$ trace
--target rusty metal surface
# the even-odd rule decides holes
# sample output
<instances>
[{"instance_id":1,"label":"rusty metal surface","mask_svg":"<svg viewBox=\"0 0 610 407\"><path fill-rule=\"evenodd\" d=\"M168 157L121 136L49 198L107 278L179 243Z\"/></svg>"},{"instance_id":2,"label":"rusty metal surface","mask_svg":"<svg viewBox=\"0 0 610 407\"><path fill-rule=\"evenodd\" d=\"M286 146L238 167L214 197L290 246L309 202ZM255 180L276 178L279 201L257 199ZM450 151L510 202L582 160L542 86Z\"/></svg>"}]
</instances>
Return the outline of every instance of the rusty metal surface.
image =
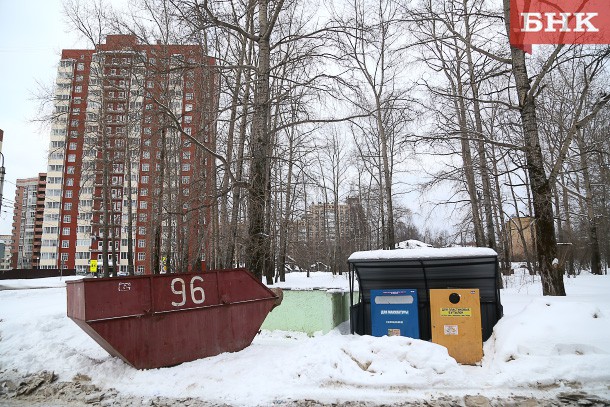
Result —
<instances>
[{"instance_id":1,"label":"rusty metal surface","mask_svg":"<svg viewBox=\"0 0 610 407\"><path fill-rule=\"evenodd\" d=\"M67 282L68 317L72 319L107 351L139 369L165 367L225 352L239 351L250 344L270 310L274 307L277 296L244 269L231 269L195 273L154 275L99 279L86 279Z\"/></svg>"}]
</instances>

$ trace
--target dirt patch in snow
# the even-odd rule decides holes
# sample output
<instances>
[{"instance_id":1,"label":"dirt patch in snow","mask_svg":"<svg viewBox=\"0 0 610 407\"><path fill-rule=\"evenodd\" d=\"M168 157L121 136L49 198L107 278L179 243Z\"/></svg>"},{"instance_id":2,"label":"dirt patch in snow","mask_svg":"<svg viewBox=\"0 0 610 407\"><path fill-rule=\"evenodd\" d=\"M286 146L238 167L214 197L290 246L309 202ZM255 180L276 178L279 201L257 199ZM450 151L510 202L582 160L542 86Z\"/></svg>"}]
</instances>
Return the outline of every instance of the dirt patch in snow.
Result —
<instances>
[{"instance_id":1,"label":"dirt patch in snow","mask_svg":"<svg viewBox=\"0 0 610 407\"><path fill-rule=\"evenodd\" d=\"M26 375L17 381L7 380L0 380L0 405L8 407L81 407L92 406L109 407L113 406L132 407L154 406L159 407L232 407L228 405L208 402L204 400L191 398L172 398L158 397L146 398L123 395L114 389L102 389L91 383L91 378L82 374L77 375L69 382L58 381L54 372L43 371L35 374ZM583 392L561 393L556 399L535 399L514 396L506 399L490 398L480 395L469 395L461 397L440 396L432 400L392 404L396 407L501 407L511 407L524 406L531 407L589 406L593 407L610 406L610 401ZM382 407L387 405L356 401L341 403L325 404L315 400L275 400L270 404L275 407Z\"/></svg>"}]
</instances>

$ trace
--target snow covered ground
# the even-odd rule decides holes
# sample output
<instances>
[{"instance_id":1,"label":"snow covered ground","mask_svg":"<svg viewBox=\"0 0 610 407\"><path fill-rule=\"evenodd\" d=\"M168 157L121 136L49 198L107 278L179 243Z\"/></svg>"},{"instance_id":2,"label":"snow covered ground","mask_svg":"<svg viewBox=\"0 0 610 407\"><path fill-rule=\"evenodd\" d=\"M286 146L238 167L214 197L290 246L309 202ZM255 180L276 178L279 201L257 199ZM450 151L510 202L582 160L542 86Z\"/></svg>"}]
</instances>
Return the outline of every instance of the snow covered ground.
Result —
<instances>
[{"instance_id":1,"label":"snow covered ground","mask_svg":"<svg viewBox=\"0 0 610 407\"><path fill-rule=\"evenodd\" d=\"M445 348L433 343L402 337L349 336L345 326L328 334L310 337L296 332L260 332L251 346L240 352L223 354L169 368L140 371L109 355L70 320L66 316L65 278L0 281L0 383L17 382L25 375L45 370L54 372L60 381L72 381L76 377L91 379L90 383L102 389L114 388L122 395L147 399L158 397L201 399L213 403L239 406L288 405L293 400L314 400L320 403L367 402L373 404L396 404L446 396L483 395L489 398L527 397L551 399L563 392L581 392L610 401L610 276L583 275L566 280L567 297L542 297L539 281L528 275L518 274L507 279L502 295L505 316L498 323L491 338L484 344L484 357L480 366L462 366L449 357ZM347 277L314 272L308 280L303 273L289 273L283 286L347 288Z\"/></svg>"}]
</instances>

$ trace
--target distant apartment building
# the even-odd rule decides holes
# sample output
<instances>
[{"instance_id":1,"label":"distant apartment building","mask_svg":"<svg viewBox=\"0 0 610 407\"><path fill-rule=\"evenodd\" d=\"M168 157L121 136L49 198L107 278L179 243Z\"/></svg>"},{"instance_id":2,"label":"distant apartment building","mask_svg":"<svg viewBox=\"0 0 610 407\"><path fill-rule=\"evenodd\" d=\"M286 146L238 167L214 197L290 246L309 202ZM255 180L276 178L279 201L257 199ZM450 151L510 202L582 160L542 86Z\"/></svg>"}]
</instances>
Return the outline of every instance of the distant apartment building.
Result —
<instances>
[{"instance_id":1,"label":"distant apartment building","mask_svg":"<svg viewBox=\"0 0 610 407\"><path fill-rule=\"evenodd\" d=\"M207 256L210 216L207 194L213 187L213 162L200 146L215 150L215 113L217 109L217 79L212 58L203 55L201 47L193 45L140 44L134 35L110 35L94 49L63 50L57 74L54 121L51 131L40 268L75 268L78 274L89 271L92 259L100 266L112 266L115 271L134 271L139 274L151 273L170 266L184 271L198 269Z\"/></svg>"},{"instance_id":2,"label":"distant apartment building","mask_svg":"<svg viewBox=\"0 0 610 407\"><path fill-rule=\"evenodd\" d=\"M321 203L310 205L307 214L299 222L298 230L299 234L299 240L313 242L335 242L338 238L343 239L351 239L360 238L363 236L366 224L363 210L358 198L348 198L344 204L338 204L338 205Z\"/></svg>"},{"instance_id":3,"label":"distant apartment building","mask_svg":"<svg viewBox=\"0 0 610 407\"><path fill-rule=\"evenodd\" d=\"M39 267L43 219L46 184L46 173L40 173L37 178L19 179L16 182L16 188L12 232L11 263L11 268L16 269L30 269Z\"/></svg>"},{"instance_id":4,"label":"distant apartment building","mask_svg":"<svg viewBox=\"0 0 610 407\"><path fill-rule=\"evenodd\" d=\"M6 270L11 269L11 258L12 236L10 235L0 235L0 270Z\"/></svg>"}]
</instances>

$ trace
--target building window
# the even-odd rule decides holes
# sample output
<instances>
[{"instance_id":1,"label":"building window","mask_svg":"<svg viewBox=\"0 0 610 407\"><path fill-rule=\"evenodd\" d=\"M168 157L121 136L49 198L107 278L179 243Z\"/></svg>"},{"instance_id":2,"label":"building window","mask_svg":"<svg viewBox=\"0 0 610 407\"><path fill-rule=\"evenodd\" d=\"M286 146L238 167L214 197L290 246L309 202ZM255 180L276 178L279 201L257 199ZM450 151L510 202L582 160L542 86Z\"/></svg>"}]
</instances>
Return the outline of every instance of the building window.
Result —
<instances>
[{"instance_id":1,"label":"building window","mask_svg":"<svg viewBox=\"0 0 610 407\"><path fill-rule=\"evenodd\" d=\"M138 242L138 247L141 248L145 248L146 246L146 241L143 239L139 239Z\"/></svg>"},{"instance_id":2,"label":"building window","mask_svg":"<svg viewBox=\"0 0 610 407\"><path fill-rule=\"evenodd\" d=\"M190 164L186 163L184 164L182 164L182 171L190 171Z\"/></svg>"},{"instance_id":3,"label":"building window","mask_svg":"<svg viewBox=\"0 0 610 407\"><path fill-rule=\"evenodd\" d=\"M144 266L138 266L137 269L137 274L144 274Z\"/></svg>"},{"instance_id":4,"label":"building window","mask_svg":"<svg viewBox=\"0 0 610 407\"><path fill-rule=\"evenodd\" d=\"M73 194L73 191L71 190L66 190L65 193L65 198L72 198Z\"/></svg>"},{"instance_id":5,"label":"building window","mask_svg":"<svg viewBox=\"0 0 610 407\"><path fill-rule=\"evenodd\" d=\"M69 248L69 240L62 240L61 245L62 248Z\"/></svg>"},{"instance_id":6,"label":"building window","mask_svg":"<svg viewBox=\"0 0 610 407\"><path fill-rule=\"evenodd\" d=\"M187 112L191 112L193 109L193 105L191 104L185 104L185 111Z\"/></svg>"},{"instance_id":7,"label":"building window","mask_svg":"<svg viewBox=\"0 0 610 407\"><path fill-rule=\"evenodd\" d=\"M192 100L193 98L193 93L186 93L185 97L187 101L188 100Z\"/></svg>"},{"instance_id":8,"label":"building window","mask_svg":"<svg viewBox=\"0 0 610 407\"><path fill-rule=\"evenodd\" d=\"M68 157L68 162L75 162L76 156L75 154L69 154Z\"/></svg>"},{"instance_id":9,"label":"building window","mask_svg":"<svg viewBox=\"0 0 610 407\"><path fill-rule=\"evenodd\" d=\"M77 66L77 71L81 71L84 70L84 63L78 63Z\"/></svg>"},{"instance_id":10,"label":"building window","mask_svg":"<svg viewBox=\"0 0 610 407\"><path fill-rule=\"evenodd\" d=\"M142 226L141 225L138 229L138 234L143 235L147 234L146 233L146 227Z\"/></svg>"},{"instance_id":11,"label":"building window","mask_svg":"<svg viewBox=\"0 0 610 407\"><path fill-rule=\"evenodd\" d=\"M72 209L72 203L67 202L67 203L64 204L64 210L68 211Z\"/></svg>"},{"instance_id":12,"label":"building window","mask_svg":"<svg viewBox=\"0 0 610 407\"><path fill-rule=\"evenodd\" d=\"M182 176L182 183L184 184L188 184L190 181L190 176Z\"/></svg>"},{"instance_id":13,"label":"building window","mask_svg":"<svg viewBox=\"0 0 610 407\"><path fill-rule=\"evenodd\" d=\"M79 85L75 87L75 93L82 93L82 87L83 86Z\"/></svg>"},{"instance_id":14,"label":"building window","mask_svg":"<svg viewBox=\"0 0 610 407\"><path fill-rule=\"evenodd\" d=\"M62 235L64 235L65 236L70 234L70 229L69 227L66 227L62 228Z\"/></svg>"},{"instance_id":15,"label":"building window","mask_svg":"<svg viewBox=\"0 0 610 407\"><path fill-rule=\"evenodd\" d=\"M147 201L140 201L139 204L140 209L147 209Z\"/></svg>"},{"instance_id":16,"label":"building window","mask_svg":"<svg viewBox=\"0 0 610 407\"><path fill-rule=\"evenodd\" d=\"M75 167L73 166L68 166L67 169L67 174L75 174Z\"/></svg>"},{"instance_id":17,"label":"building window","mask_svg":"<svg viewBox=\"0 0 610 407\"><path fill-rule=\"evenodd\" d=\"M191 152L189 151L183 151L183 158L186 159L190 159L191 157Z\"/></svg>"},{"instance_id":18,"label":"building window","mask_svg":"<svg viewBox=\"0 0 610 407\"><path fill-rule=\"evenodd\" d=\"M143 176L141 177L141 181L143 184L147 184L149 181L149 176Z\"/></svg>"},{"instance_id":19,"label":"building window","mask_svg":"<svg viewBox=\"0 0 610 407\"><path fill-rule=\"evenodd\" d=\"M142 171L144 172L148 172L150 169L150 164L146 163L143 163L142 166Z\"/></svg>"},{"instance_id":20,"label":"building window","mask_svg":"<svg viewBox=\"0 0 610 407\"><path fill-rule=\"evenodd\" d=\"M192 122L192 116L188 115L187 115L185 116L184 117L184 123L189 124Z\"/></svg>"},{"instance_id":21,"label":"building window","mask_svg":"<svg viewBox=\"0 0 610 407\"><path fill-rule=\"evenodd\" d=\"M146 188L142 188L140 191L140 196L147 196L148 194L148 189Z\"/></svg>"},{"instance_id":22,"label":"building window","mask_svg":"<svg viewBox=\"0 0 610 407\"><path fill-rule=\"evenodd\" d=\"M145 253L141 252L139 254L138 252L137 259L139 261L141 261L145 260Z\"/></svg>"},{"instance_id":23,"label":"building window","mask_svg":"<svg viewBox=\"0 0 610 407\"><path fill-rule=\"evenodd\" d=\"M74 182L74 179L72 178L67 178L66 181L66 186L73 186Z\"/></svg>"},{"instance_id":24,"label":"building window","mask_svg":"<svg viewBox=\"0 0 610 407\"><path fill-rule=\"evenodd\" d=\"M71 223L71 215L64 215L63 220L64 223Z\"/></svg>"}]
</instances>

